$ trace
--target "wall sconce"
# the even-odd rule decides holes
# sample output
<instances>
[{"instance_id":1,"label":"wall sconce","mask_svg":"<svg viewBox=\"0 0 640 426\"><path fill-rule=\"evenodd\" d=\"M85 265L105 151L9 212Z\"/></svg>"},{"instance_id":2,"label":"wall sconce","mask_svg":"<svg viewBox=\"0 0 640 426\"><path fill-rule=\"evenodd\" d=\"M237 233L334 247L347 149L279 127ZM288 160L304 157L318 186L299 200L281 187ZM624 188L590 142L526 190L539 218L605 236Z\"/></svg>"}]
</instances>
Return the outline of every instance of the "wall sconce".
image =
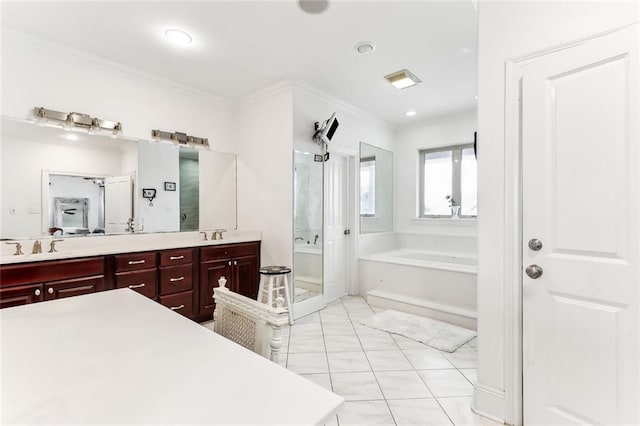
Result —
<instances>
[{"instance_id":1,"label":"wall sconce","mask_svg":"<svg viewBox=\"0 0 640 426\"><path fill-rule=\"evenodd\" d=\"M45 125L50 124L62 126L66 130L81 129L86 130L91 134L96 134L103 130L111 131L113 137L122 135L122 126L120 122L110 121L92 117L87 114L74 112L67 113L63 112L46 109L42 107L34 107L34 113L37 125Z\"/></svg>"},{"instance_id":2,"label":"wall sconce","mask_svg":"<svg viewBox=\"0 0 640 426\"><path fill-rule=\"evenodd\" d=\"M208 149L210 146L207 138L196 137L194 136L190 136L184 133L178 132L167 132L159 130L152 130L151 134L154 141L155 140L162 140L160 139L168 140L176 144L181 145L189 146L197 148L204 148Z\"/></svg>"}]
</instances>

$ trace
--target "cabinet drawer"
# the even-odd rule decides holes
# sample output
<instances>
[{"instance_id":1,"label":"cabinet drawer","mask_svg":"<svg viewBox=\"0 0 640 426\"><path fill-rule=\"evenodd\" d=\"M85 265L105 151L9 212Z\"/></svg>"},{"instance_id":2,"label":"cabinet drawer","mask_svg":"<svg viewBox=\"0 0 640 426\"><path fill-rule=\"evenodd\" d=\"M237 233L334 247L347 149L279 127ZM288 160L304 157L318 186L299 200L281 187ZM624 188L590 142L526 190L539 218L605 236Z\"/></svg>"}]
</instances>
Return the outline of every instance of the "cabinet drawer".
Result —
<instances>
[{"instance_id":1,"label":"cabinet drawer","mask_svg":"<svg viewBox=\"0 0 640 426\"><path fill-rule=\"evenodd\" d=\"M155 299L157 296L157 273L155 269L149 270L138 271L116 274L116 288L130 288L150 298Z\"/></svg>"},{"instance_id":2,"label":"cabinet drawer","mask_svg":"<svg viewBox=\"0 0 640 426\"><path fill-rule=\"evenodd\" d=\"M104 275L98 275L98 276L78 278L45 283L44 287L45 291L45 300L51 300L93 293L104 290Z\"/></svg>"},{"instance_id":3,"label":"cabinet drawer","mask_svg":"<svg viewBox=\"0 0 640 426\"><path fill-rule=\"evenodd\" d=\"M189 291L160 297L160 303L168 308L185 316L190 317L193 315L193 291Z\"/></svg>"},{"instance_id":4,"label":"cabinet drawer","mask_svg":"<svg viewBox=\"0 0 640 426\"><path fill-rule=\"evenodd\" d=\"M189 248L189 249L168 250L160 252L160 266L168 266L184 264L192 263L193 257L193 250Z\"/></svg>"},{"instance_id":5,"label":"cabinet drawer","mask_svg":"<svg viewBox=\"0 0 640 426\"><path fill-rule=\"evenodd\" d=\"M142 253L135 253L119 255L115 255L115 266L116 272L119 272L152 268L156 267L156 252L146 252Z\"/></svg>"},{"instance_id":6,"label":"cabinet drawer","mask_svg":"<svg viewBox=\"0 0 640 426\"><path fill-rule=\"evenodd\" d=\"M31 284L33 285L19 286L4 289L0 288L0 309L28 304L42 301L44 292L42 284Z\"/></svg>"},{"instance_id":7,"label":"cabinet drawer","mask_svg":"<svg viewBox=\"0 0 640 426\"><path fill-rule=\"evenodd\" d=\"M18 285L41 283L80 277L94 276L104 274L104 257L86 258L28 263L0 266L0 287L6 287Z\"/></svg>"},{"instance_id":8,"label":"cabinet drawer","mask_svg":"<svg viewBox=\"0 0 640 426\"><path fill-rule=\"evenodd\" d=\"M228 258L251 255L257 255L259 251L259 242L251 242L247 243L240 243L227 245L204 247L201 248L201 260L220 259Z\"/></svg>"},{"instance_id":9,"label":"cabinet drawer","mask_svg":"<svg viewBox=\"0 0 640 426\"><path fill-rule=\"evenodd\" d=\"M192 272L193 264L187 264L189 265L184 265L168 267L160 267L160 294L164 295L192 290Z\"/></svg>"}]
</instances>

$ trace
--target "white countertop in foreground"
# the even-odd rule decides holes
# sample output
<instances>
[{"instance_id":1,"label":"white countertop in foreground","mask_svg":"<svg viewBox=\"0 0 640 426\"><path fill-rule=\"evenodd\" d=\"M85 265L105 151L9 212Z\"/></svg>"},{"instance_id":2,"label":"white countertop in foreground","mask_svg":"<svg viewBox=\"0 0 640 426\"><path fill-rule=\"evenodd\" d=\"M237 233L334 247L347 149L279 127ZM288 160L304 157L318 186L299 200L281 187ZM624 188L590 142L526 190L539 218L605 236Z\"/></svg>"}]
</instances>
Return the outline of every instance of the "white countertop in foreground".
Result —
<instances>
[{"instance_id":1,"label":"white countertop in foreground","mask_svg":"<svg viewBox=\"0 0 640 426\"><path fill-rule=\"evenodd\" d=\"M239 424L248 425L323 424L338 411L343 401L341 397L171 311L159 304L128 289L121 289L0 310L1 350L1 424Z\"/></svg>"}]
</instances>

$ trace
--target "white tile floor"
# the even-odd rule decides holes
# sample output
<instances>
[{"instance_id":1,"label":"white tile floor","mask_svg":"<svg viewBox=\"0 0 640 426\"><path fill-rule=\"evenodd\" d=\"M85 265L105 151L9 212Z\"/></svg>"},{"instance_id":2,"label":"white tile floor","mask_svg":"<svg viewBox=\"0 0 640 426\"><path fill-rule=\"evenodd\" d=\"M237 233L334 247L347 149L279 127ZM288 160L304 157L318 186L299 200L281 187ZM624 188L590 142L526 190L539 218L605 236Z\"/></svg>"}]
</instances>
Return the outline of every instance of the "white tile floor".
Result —
<instances>
[{"instance_id":1,"label":"white tile floor","mask_svg":"<svg viewBox=\"0 0 640 426\"><path fill-rule=\"evenodd\" d=\"M343 408L331 425L497 425L492 422L472 413L470 409L473 392L473 384L476 379L476 340L470 342L451 354L439 351L409 339L363 326L358 322L373 315L376 311L360 297L347 296L331 304L321 311L298 320L295 325L285 330L284 343L279 361L281 365L344 397L346 401Z\"/></svg>"}]
</instances>

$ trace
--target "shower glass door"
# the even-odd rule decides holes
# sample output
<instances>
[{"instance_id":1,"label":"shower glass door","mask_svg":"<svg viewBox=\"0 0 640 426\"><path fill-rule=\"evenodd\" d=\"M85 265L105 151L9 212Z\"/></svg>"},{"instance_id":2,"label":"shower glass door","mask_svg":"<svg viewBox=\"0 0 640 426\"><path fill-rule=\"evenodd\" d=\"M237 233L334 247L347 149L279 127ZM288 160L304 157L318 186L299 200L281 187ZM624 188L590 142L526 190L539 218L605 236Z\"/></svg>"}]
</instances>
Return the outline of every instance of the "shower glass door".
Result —
<instances>
[{"instance_id":1,"label":"shower glass door","mask_svg":"<svg viewBox=\"0 0 640 426\"><path fill-rule=\"evenodd\" d=\"M296 306L294 310L295 313L312 312L317 301L322 301L323 289L323 161L312 153L294 150L294 205L293 280L293 301Z\"/></svg>"}]
</instances>

